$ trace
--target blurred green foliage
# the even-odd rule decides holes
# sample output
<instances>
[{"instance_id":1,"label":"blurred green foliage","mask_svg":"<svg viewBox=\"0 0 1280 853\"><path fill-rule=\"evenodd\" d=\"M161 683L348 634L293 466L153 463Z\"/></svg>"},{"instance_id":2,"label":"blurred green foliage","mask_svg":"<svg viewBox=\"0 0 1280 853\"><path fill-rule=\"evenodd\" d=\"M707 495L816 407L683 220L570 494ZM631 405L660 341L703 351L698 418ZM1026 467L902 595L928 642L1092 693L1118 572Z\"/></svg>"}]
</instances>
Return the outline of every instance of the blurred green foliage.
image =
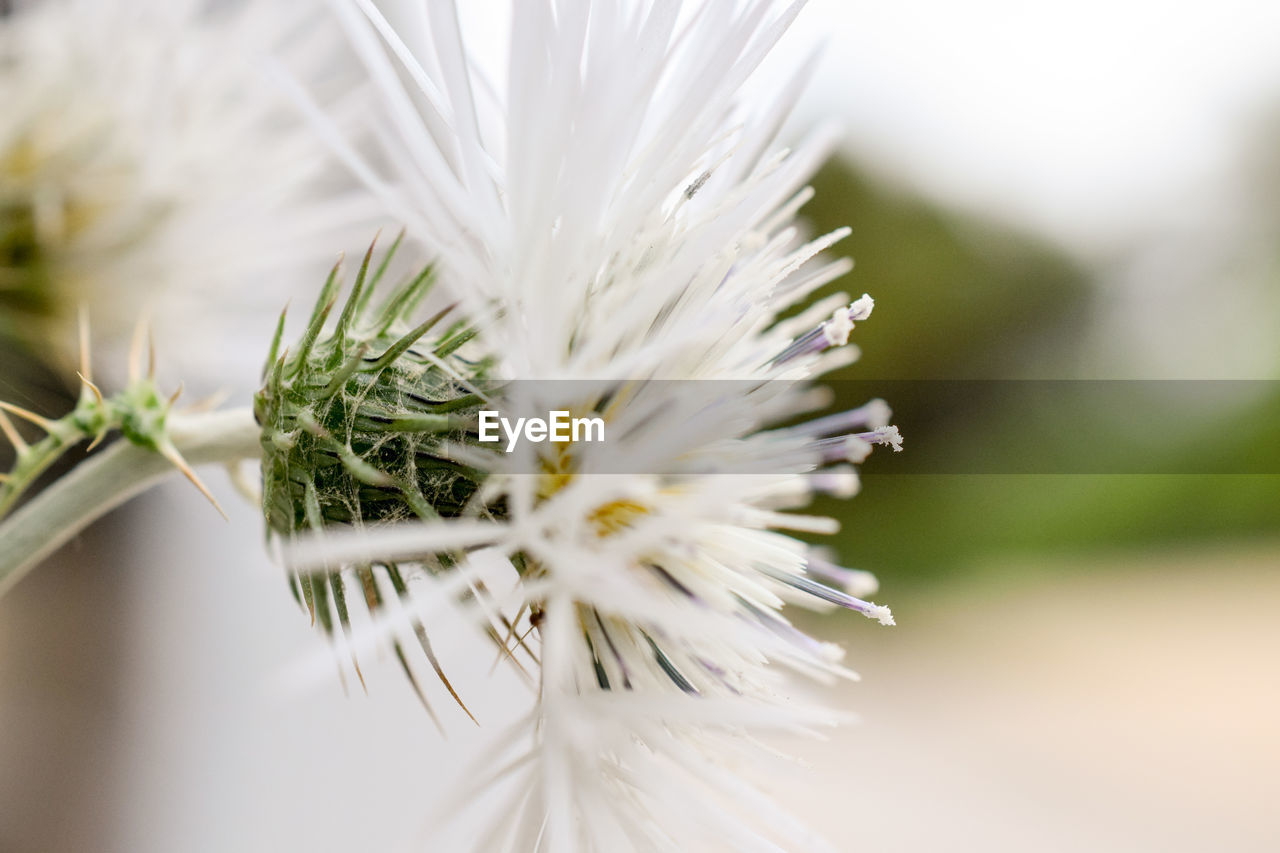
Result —
<instances>
[{"instance_id":1,"label":"blurred green foliage","mask_svg":"<svg viewBox=\"0 0 1280 853\"><path fill-rule=\"evenodd\" d=\"M813 180L817 193L804 212L819 234L848 224L853 232L837 249L855 259L856 270L831 288L870 293L877 301L873 318L858 326L853 339L864 351L859 363L840 376L864 379L923 379L1059 377L1064 364L1070 363L1078 337L1073 334L1087 319L1090 290L1086 273L1061 253L1032 238L977 217L946 210L902 191L878 185L841 160L832 160Z\"/></svg>"},{"instance_id":2,"label":"blurred green foliage","mask_svg":"<svg viewBox=\"0 0 1280 853\"><path fill-rule=\"evenodd\" d=\"M887 586L902 586L963 573L1005 555L1084 553L1093 550L1280 534L1280 476L1182 473L1188 471L1280 471L1280 394L1210 417L1172 418L1154 435L1135 434L1123 394L1109 396L1105 410L1083 410L1066 394L1029 409L996 392L983 400L959 399L938 382L884 382L906 441L906 453L875 453L864 469L864 494L850 502L822 500L816 509L842 520L842 531L831 543L847 564L876 572ZM864 352L860 362L829 378L860 380L843 386L836 380L837 409L860 405L877 380L1078 378L1077 351L1095 287L1086 271L1060 252L1028 235L873 182L848 163L836 160L815 177L817 197L805 210L817 234L850 224L853 235L839 247L856 260L855 273L829 287L874 295L876 311L852 336ZM1106 472L1134 448L1143 458L1135 470L1165 470L1160 474L1038 473L939 474L938 452L953 454L959 470L1016 471L1048 452L1057 471ZM1073 424L1097 422L1128 438L1127 448L1109 448L1097 438L1107 430L1073 430ZM994 454L1007 461L1007 468L985 460ZM912 460L912 446L930 449Z\"/></svg>"}]
</instances>

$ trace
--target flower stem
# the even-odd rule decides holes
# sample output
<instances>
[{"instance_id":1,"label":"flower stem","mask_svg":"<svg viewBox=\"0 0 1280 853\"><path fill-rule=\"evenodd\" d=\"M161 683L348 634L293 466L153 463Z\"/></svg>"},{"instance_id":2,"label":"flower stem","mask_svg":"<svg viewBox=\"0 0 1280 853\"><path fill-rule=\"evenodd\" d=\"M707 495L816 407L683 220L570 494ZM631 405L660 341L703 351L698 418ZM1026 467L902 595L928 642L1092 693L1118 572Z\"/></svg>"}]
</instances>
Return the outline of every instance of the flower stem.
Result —
<instances>
[{"instance_id":1,"label":"flower stem","mask_svg":"<svg viewBox=\"0 0 1280 853\"><path fill-rule=\"evenodd\" d=\"M150 487L176 468L164 456L126 441L118 441L110 447L75 467L0 524L0 597L4 596L26 573L90 523ZM260 456L260 429L249 409L240 409L194 415L171 415L166 433L175 448L191 466L210 463L229 463Z\"/></svg>"}]
</instances>

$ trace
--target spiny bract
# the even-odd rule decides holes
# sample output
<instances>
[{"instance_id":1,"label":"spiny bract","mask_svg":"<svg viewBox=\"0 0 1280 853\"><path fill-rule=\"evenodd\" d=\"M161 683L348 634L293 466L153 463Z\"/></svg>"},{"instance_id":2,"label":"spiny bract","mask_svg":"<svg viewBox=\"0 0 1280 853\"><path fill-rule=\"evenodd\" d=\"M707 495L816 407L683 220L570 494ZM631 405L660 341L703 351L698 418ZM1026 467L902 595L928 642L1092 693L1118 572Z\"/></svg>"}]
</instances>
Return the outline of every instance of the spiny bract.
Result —
<instances>
[{"instance_id":1,"label":"spiny bract","mask_svg":"<svg viewBox=\"0 0 1280 853\"><path fill-rule=\"evenodd\" d=\"M450 446L476 443L476 412L482 402L477 386L486 379L488 360L470 360L458 352L476 333L463 321L431 335L452 310L447 307L410 330L407 320L432 288L431 267L401 284L374 308L371 298L400 244L399 238L370 275L371 245L336 323L326 332L326 323L338 301L341 261L331 272L297 348L278 353L284 325L283 314L265 369L265 384L255 397L255 415L262 428L263 508L270 534L287 538L336 525L362 526L418 518L424 520L459 516L465 508L478 517L502 515L502 505L471 507L485 473L451 458ZM294 593L330 636L337 624L349 635L348 584L358 580L360 596L372 613L382 607L388 594L406 595L405 579L396 563L359 566L345 577L340 570L294 574ZM420 624L414 630L437 675L447 684ZM446 568L451 558L441 553L435 565L422 564L428 571ZM395 651L411 680L414 675L399 644Z\"/></svg>"}]
</instances>

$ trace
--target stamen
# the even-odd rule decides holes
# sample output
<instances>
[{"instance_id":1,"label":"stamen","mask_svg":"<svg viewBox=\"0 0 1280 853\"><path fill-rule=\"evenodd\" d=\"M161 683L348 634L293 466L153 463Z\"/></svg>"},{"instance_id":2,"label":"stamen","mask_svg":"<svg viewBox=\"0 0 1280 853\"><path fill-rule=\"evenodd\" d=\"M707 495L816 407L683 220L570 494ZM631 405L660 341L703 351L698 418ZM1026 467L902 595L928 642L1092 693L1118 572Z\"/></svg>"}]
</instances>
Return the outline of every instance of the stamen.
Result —
<instances>
[{"instance_id":1,"label":"stamen","mask_svg":"<svg viewBox=\"0 0 1280 853\"><path fill-rule=\"evenodd\" d=\"M879 581L873 573L865 571L843 567L810 553L807 561L806 570L809 574L837 587L850 595L860 597L874 595L879 589Z\"/></svg>"},{"instance_id":2,"label":"stamen","mask_svg":"<svg viewBox=\"0 0 1280 853\"><path fill-rule=\"evenodd\" d=\"M883 426L869 432L859 433L856 437L870 444L874 444L891 446L895 452L901 452L903 448L903 440L897 426Z\"/></svg>"},{"instance_id":3,"label":"stamen","mask_svg":"<svg viewBox=\"0 0 1280 853\"><path fill-rule=\"evenodd\" d=\"M772 569L760 568L763 573L780 582L833 604L861 613L869 618L874 618L883 625L891 626L895 624L891 611L887 606L880 605L860 599L839 590L833 589L802 575L795 575Z\"/></svg>"},{"instance_id":4,"label":"stamen","mask_svg":"<svg viewBox=\"0 0 1280 853\"><path fill-rule=\"evenodd\" d=\"M815 443L822 455L823 462L828 464L840 462L850 462L857 464L864 462L870 455L873 449L872 443L859 435L847 435L821 439Z\"/></svg>"},{"instance_id":5,"label":"stamen","mask_svg":"<svg viewBox=\"0 0 1280 853\"><path fill-rule=\"evenodd\" d=\"M794 431L803 434L815 436L826 436L846 433L851 430L861 427L867 427L873 430L888 426L892 415L890 407L881 399L876 398L860 407L807 422L794 427Z\"/></svg>"},{"instance_id":6,"label":"stamen","mask_svg":"<svg viewBox=\"0 0 1280 853\"><path fill-rule=\"evenodd\" d=\"M774 365L782 364L802 356L821 352L832 347L846 345L855 323L869 318L874 307L874 301L867 293L847 306L836 310L830 319L802 335L794 341L773 360Z\"/></svg>"}]
</instances>

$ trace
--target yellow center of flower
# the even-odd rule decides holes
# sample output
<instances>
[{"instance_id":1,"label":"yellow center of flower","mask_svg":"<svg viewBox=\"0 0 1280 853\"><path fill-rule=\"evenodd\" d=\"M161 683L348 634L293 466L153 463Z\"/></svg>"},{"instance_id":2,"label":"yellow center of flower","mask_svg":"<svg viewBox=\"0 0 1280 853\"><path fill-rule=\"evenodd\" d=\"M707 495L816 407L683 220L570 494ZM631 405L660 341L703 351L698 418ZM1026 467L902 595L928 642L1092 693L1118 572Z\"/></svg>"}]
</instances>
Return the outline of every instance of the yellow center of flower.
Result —
<instances>
[{"instance_id":1,"label":"yellow center of flower","mask_svg":"<svg viewBox=\"0 0 1280 853\"><path fill-rule=\"evenodd\" d=\"M650 513L649 507L633 501L619 500L602 505L588 515L588 520L594 527L599 537L604 538L611 536L630 528L636 519Z\"/></svg>"}]
</instances>

